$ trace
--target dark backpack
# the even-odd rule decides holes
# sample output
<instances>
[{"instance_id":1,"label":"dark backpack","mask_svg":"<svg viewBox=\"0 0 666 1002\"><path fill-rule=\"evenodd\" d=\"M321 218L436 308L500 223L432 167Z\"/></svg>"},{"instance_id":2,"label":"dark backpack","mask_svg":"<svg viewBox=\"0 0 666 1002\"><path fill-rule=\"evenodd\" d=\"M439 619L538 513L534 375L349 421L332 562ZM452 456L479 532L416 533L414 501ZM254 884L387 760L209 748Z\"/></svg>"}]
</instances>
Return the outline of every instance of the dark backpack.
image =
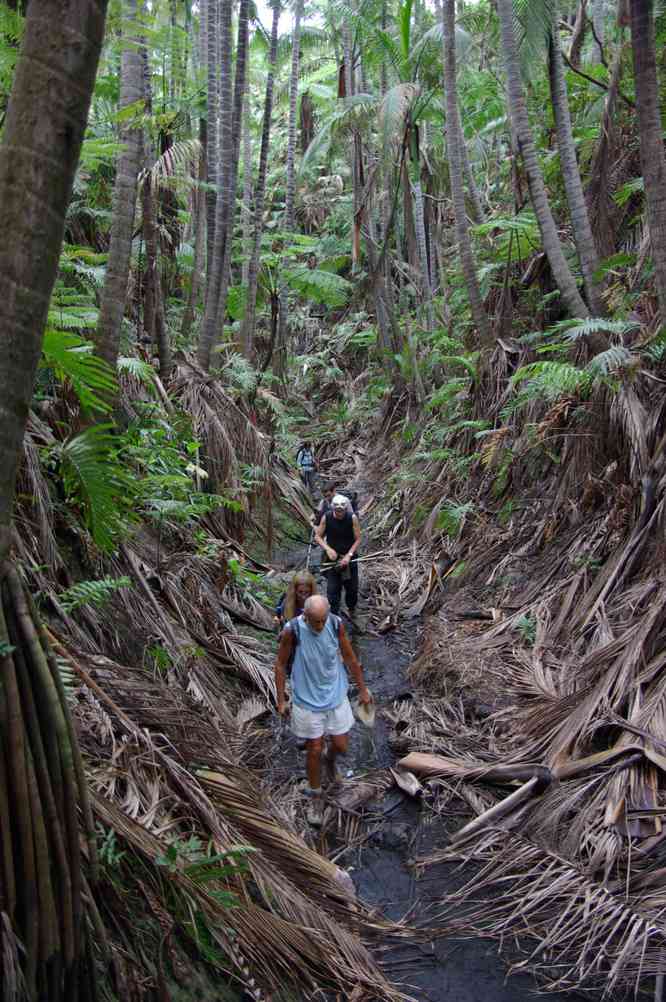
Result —
<instances>
[{"instance_id":1,"label":"dark backpack","mask_svg":"<svg viewBox=\"0 0 666 1002\"><path fill-rule=\"evenodd\" d=\"M289 625L293 636L292 649L285 669L287 677L291 676L296 650L300 642L300 626L297 616L286 623L284 629ZM333 620L338 638L339 644L341 622L341 618L335 614L329 613Z\"/></svg>"}]
</instances>

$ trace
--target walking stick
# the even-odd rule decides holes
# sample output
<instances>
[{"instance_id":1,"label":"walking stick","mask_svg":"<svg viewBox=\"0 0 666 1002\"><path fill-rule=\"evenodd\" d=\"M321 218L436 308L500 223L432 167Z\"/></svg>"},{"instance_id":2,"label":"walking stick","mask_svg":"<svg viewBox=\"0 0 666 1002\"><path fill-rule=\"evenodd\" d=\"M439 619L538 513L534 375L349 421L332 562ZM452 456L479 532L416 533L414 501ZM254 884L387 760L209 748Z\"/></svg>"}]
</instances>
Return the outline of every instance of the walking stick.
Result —
<instances>
[{"instance_id":1,"label":"walking stick","mask_svg":"<svg viewBox=\"0 0 666 1002\"><path fill-rule=\"evenodd\" d=\"M314 539L314 534L315 532L314 527L311 530L310 539L308 549L306 564L306 570L309 570L310 561L312 548Z\"/></svg>"}]
</instances>

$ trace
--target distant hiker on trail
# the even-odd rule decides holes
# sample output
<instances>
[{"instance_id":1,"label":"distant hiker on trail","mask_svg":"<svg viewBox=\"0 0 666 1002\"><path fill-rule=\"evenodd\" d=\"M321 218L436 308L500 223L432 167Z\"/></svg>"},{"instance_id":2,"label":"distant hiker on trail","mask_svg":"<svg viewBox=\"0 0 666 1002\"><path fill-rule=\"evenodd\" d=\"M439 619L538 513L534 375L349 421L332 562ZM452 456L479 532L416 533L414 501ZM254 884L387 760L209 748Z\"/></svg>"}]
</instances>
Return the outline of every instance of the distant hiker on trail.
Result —
<instances>
[{"instance_id":1,"label":"distant hiker on trail","mask_svg":"<svg viewBox=\"0 0 666 1002\"><path fill-rule=\"evenodd\" d=\"M336 481L332 481L324 486L322 493L322 499L318 506L314 515L314 524L316 524L327 514L332 510L332 500L336 493L339 493L347 498L347 511L353 514L357 514L357 507L355 498L355 494L349 495L344 491L339 489Z\"/></svg>"},{"instance_id":2,"label":"distant hiker on trail","mask_svg":"<svg viewBox=\"0 0 666 1002\"><path fill-rule=\"evenodd\" d=\"M307 598L318 593L317 583L313 575L307 571L299 571L293 577L288 586L287 590L280 599L275 609L275 620L280 626L302 613Z\"/></svg>"},{"instance_id":3,"label":"distant hiker on trail","mask_svg":"<svg viewBox=\"0 0 666 1002\"><path fill-rule=\"evenodd\" d=\"M322 517L315 531L315 540L335 566L325 571L327 578L327 596L332 612L337 615L339 611L343 587L348 613L353 622L358 598L358 566L355 558L361 542L361 531L358 517L347 510L348 499L344 495L336 494L332 499L330 511Z\"/></svg>"},{"instance_id":4,"label":"distant hiker on trail","mask_svg":"<svg viewBox=\"0 0 666 1002\"><path fill-rule=\"evenodd\" d=\"M337 756L346 754L348 746L348 733L353 723L353 713L348 697L348 669L358 686L360 703L367 706L373 700L364 682L362 668L352 648L350 640L340 619L331 613L327 599L317 595L306 600L303 614L288 622L281 635L275 669L278 714L284 716L287 711L285 689L287 666L294 652L291 680L292 698L291 720L292 730L296 737L306 740L307 795L311 800L307 814L308 823L316 826L322 823L322 794L321 773L324 739L328 736L330 740L323 758L327 782L332 785L339 781L336 765Z\"/></svg>"},{"instance_id":5,"label":"distant hiker on trail","mask_svg":"<svg viewBox=\"0 0 666 1002\"><path fill-rule=\"evenodd\" d=\"M312 493L314 483L315 461L314 452L311 446L311 441L304 441L297 454L296 461L301 479L309 492Z\"/></svg>"}]
</instances>

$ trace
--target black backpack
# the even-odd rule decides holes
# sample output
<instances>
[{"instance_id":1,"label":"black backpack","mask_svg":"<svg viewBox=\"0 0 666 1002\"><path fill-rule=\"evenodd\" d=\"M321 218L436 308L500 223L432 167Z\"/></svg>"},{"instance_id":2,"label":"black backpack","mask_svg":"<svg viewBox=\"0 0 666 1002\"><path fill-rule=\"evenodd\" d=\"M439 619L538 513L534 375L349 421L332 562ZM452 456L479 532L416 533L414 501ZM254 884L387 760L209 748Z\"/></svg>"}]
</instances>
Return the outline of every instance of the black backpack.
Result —
<instances>
[{"instance_id":1,"label":"black backpack","mask_svg":"<svg viewBox=\"0 0 666 1002\"><path fill-rule=\"evenodd\" d=\"M295 656L297 648L300 642L300 625L298 621L298 617L295 617L286 623L284 629L289 625L293 636L292 648L289 659L286 666L286 674L288 678L291 675ZM341 618L333 613L329 613L333 620L338 638L338 643L340 634Z\"/></svg>"}]
</instances>

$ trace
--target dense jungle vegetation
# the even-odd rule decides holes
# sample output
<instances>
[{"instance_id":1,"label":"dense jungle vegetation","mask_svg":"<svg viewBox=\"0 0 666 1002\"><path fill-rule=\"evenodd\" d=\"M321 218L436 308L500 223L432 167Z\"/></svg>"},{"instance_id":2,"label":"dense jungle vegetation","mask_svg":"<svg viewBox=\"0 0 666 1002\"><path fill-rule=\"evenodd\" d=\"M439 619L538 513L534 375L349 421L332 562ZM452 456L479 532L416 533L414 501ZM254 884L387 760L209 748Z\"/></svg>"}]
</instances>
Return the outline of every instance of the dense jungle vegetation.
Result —
<instances>
[{"instance_id":1,"label":"dense jungle vegetation","mask_svg":"<svg viewBox=\"0 0 666 1002\"><path fill-rule=\"evenodd\" d=\"M460 935L495 938L512 964L549 990L662 1000L666 970L666 591L664 577L666 490L666 5L657 0L388 0L175 0L2 0L0 10L0 966L3 1000L423 1000L390 951ZM320 476L358 489L363 530L365 635L410 651L409 674L377 705L394 759L347 782L318 833L308 827L275 706L273 606L308 547L312 501L295 472L296 450L306 438L315 444ZM402 797L418 801L419 820L403 856L413 880L429 878L431 910L395 920L356 893L351 865ZM465 863L463 888L439 877L450 863Z\"/></svg>"}]
</instances>

